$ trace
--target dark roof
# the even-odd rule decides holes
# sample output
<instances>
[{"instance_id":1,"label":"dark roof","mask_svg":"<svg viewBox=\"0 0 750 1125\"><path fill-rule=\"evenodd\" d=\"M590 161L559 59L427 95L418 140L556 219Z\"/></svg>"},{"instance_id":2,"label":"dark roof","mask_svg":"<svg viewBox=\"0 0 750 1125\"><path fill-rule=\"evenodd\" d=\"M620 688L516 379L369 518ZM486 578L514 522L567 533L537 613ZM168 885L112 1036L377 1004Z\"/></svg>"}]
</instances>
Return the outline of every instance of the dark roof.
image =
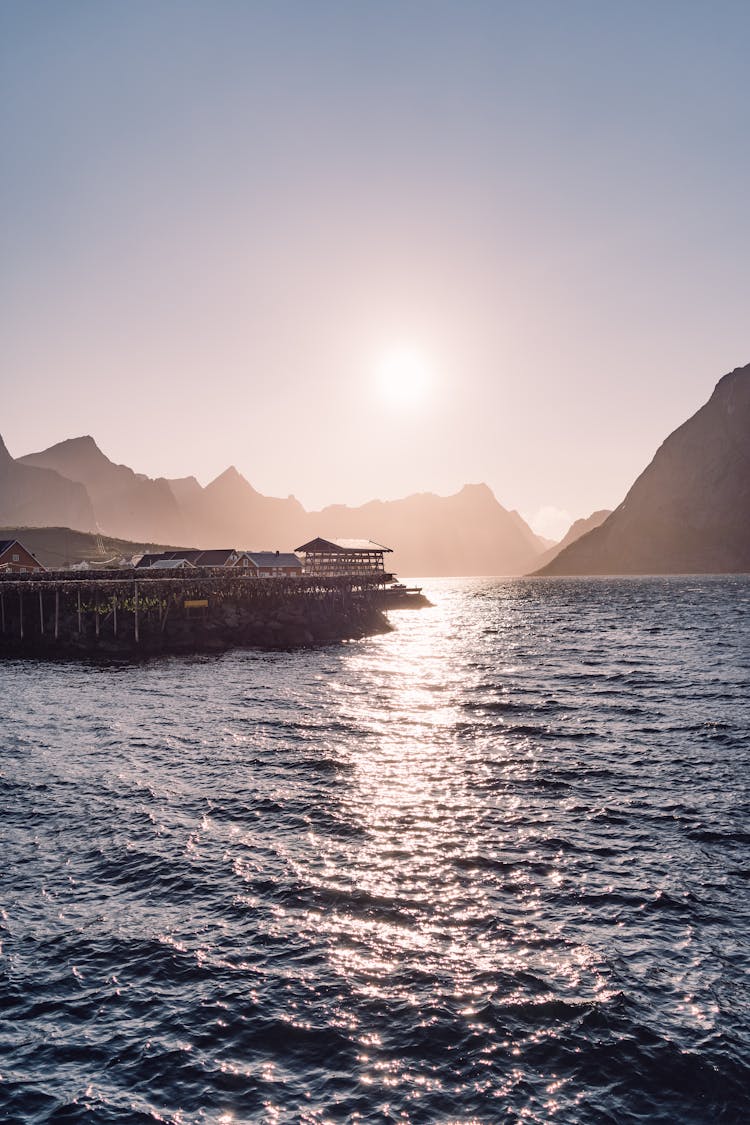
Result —
<instances>
[{"instance_id":1,"label":"dark roof","mask_svg":"<svg viewBox=\"0 0 750 1125\"><path fill-rule=\"evenodd\" d=\"M25 551L28 555L36 560L34 553L16 538L11 539L0 541L0 554L3 553L14 545Z\"/></svg>"},{"instance_id":2,"label":"dark roof","mask_svg":"<svg viewBox=\"0 0 750 1125\"><path fill-rule=\"evenodd\" d=\"M318 553L330 554L335 553L351 553L355 552L362 553L392 553L392 549L371 540L361 539L346 539L328 540L319 537L295 549L296 551L313 554Z\"/></svg>"},{"instance_id":3,"label":"dark roof","mask_svg":"<svg viewBox=\"0 0 750 1125\"><path fill-rule=\"evenodd\" d=\"M199 550L175 550L157 553L150 553L144 554L137 564L136 568L149 568L157 562L185 560L195 566L201 567L225 566L230 556L236 553L234 548L203 551Z\"/></svg>"},{"instance_id":4,"label":"dark roof","mask_svg":"<svg viewBox=\"0 0 750 1125\"><path fill-rule=\"evenodd\" d=\"M209 550L198 553L198 557L193 559L183 554L179 557L186 557L197 566L225 566L231 555L237 554L234 548Z\"/></svg>"},{"instance_id":5,"label":"dark roof","mask_svg":"<svg viewBox=\"0 0 750 1125\"><path fill-rule=\"evenodd\" d=\"M242 552L247 556L256 567L281 567L302 569L302 563L295 553L282 553L275 551L247 552Z\"/></svg>"},{"instance_id":6,"label":"dark roof","mask_svg":"<svg viewBox=\"0 0 750 1125\"><path fill-rule=\"evenodd\" d=\"M188 567L194 570L194 565L183 557L166 559L159 559L152 563L149 569L158 569L183 568Z\"/></svg>"}]
</instances>

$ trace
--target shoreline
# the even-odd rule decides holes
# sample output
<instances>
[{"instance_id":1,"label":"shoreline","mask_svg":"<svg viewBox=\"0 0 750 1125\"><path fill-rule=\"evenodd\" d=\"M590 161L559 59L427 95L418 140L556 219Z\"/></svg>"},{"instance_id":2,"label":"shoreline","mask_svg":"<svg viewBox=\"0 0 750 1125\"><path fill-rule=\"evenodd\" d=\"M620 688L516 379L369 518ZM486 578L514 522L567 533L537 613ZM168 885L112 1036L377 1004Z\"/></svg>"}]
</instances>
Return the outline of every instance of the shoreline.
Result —
<instances>
[{"instance_id":1,"label":"shoreline","mask_svg":"<svg viewBox=\"0 0 750 1125\"><path fill-rule=\"evenodd\" d=\"M277 651L311 647L386 633L394 629L383 612L382 583L369 577L316 578L253 578L212 574L186 577L175 572L157 577L124 575L122 571L73 576L68 572L49 573L28 579L0 578L0 659L100 659L126 662L156 655L181 655L221 653L238 647Z\"/></svg>"}]
</instances>

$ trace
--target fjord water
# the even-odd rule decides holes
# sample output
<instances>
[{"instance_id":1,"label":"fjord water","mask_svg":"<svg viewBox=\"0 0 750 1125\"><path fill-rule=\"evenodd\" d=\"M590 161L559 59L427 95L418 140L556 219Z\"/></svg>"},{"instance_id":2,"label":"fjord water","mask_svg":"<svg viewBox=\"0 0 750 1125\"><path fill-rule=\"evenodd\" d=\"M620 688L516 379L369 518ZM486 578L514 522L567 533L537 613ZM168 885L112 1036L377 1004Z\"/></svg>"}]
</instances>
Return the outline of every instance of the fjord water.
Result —
<instances>
[{"instance_id":1,"label":"fjord water","mask_svg":"<svg viewBox=\"0 0 750 1125\"><path fill-rule=\"evenodd\" d=\"M217 658L165 659L127 667L17 663L2 666L2 861L0 1119L11 1122L629 1122L741 1122L750 1119L750 809L750 579L730 578L439 581L426 584L435 609L391 614L397 632L361 642L293 653L234 652Z\"/></svg>"}]
</instances>

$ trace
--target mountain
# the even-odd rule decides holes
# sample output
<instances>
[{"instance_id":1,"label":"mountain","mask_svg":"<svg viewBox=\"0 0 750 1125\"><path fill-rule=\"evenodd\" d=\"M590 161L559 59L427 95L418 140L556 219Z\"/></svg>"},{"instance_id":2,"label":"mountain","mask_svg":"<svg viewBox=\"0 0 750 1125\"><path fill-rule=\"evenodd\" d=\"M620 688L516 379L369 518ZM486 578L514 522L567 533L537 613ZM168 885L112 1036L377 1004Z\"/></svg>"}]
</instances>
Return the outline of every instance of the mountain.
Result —
<instances>
[{"instance_id":1,"label":"mountain","mask_svg":"<svg viewBox=\"0 0 750 1125\"><path fill-rule=\"evenodd\" d=\"M584 535L536 573L544 575L706 573L750 572L750 364L722 377L707 404L668 437L618 507L601 526Z\"/></svg>"},{"instance_id":2,"label":"mountain","mask_svg":"<svg viewBox=\"0 0 750 1125\"><path fill-rule=\"evenodd\" d=\"M26 466L53 470L69 480L84 485L92 503L97 523L102 531L128 539L184 541L186 528L181 511L169 482L162 478L153 480L123 465L116 465L101 451L92 437L87 435L61 442L43 451L22 457L18 461ZM59 514L54 523L62 522Z\"/></svg>"},{"instance_id":3,"label":"mountain","mask_svg":"<svg viewBox=\"0 0 750 1125\"><path fill-rule=\"evenodd\" d=\"M189 477L174 479L168 479L167 482L179 506L182 507L194 503L203 491L203 488L194 476L187 476Z\"/></svg>"},{"instance_id":4,"label":"mountain","mask_svg":"<svg viewBox=\"0 0 750 1125\"><path fill-rule=\"evenodd\" d=\"M81 484L73 482L51 469L25 465L13 459L0 436L0 524L41 525L63 522L71 528L86 531L95 528L95 516L87 491Z\"/></svg>"},{"instance_id":5,"label":"mountain","mask_svg":"<svg viewBox=\"0 0 750 1125\"><path fill-rule=\"evenodd\" d=\"M423 493L392 501L373 501L358 508L331 506L309 516L311 531L329 538L367 537L394 548L391 564L396 572L411 576L470 575L518 575L534 565L542 552L542 544L517 512L502 507L486 484L466 485L458 494L446 497Z\"/></svg>"},{"instance_id":6,"label":"mountain","mask_svg":"<svg viewBox=\"0 0 750 1125\"><path fill-rule=\"evenodd\" d=\"M261 549L294 546L306 527L306 511L293 496L285 499L263 496L232 465L203 489L184 498L183 509L188 539L205 548L239 545L246 548Z\"/></svg>"},{"instance_id":7,"label":"mountain","mask_svg":"<svg viewBox=\"0 0 750 1125\"><path fill-rule=\"evenodd\" d=\"M261 494L232 466L203 489L194 476L173 480L151 479L107 458L90 435L68 440L12 463L20 473L50 473L88 503L88 527L97 526L105 534L143 543L178 542L205 548L232 546L247 549L290 549L316 536L370 538L396 548L392 563L401 573L416 575L522 574L537 565L545 546L517 513L504 508L485 484L467 485L453 496L441 497L427 492L392 501L374 501L357 508L335 505L309 514L294 497L276 498ZM60 525L63 514L51 504L46 519L7 517L2 522Z\"/></svg>"},{"instance_id":8,"label":"mountain","mask_svg":"<svg viewBox=\"0 0 750 1125\"><path fill-rule=\"evenodd\" d=\"M600 526L611 514L611 509L596 510L589 517L576 520L570 527L565 535L559 542L550 545L548 549L536 563L546 565L559 555L564 549L595 528Z\"/></svg>"}]
</instances>

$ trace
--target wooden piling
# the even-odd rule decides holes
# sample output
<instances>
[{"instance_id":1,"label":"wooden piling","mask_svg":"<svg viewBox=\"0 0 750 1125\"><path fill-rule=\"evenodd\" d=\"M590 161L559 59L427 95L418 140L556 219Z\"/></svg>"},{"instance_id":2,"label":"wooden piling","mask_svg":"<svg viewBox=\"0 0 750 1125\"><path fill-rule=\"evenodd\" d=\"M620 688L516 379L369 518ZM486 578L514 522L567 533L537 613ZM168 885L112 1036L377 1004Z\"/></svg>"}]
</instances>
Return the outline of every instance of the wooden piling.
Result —
<instances>
[{"instance_id":1,"label":"wooden piling","mask_svg":"<svg viewBox=\"0 0 750 1125\"><path fill-rule=\"evenodd\" d=\"M54 635L56 641L59 636L59 589L55 589L55 605L54 628Z\"/></svg>"}]
</instances>

